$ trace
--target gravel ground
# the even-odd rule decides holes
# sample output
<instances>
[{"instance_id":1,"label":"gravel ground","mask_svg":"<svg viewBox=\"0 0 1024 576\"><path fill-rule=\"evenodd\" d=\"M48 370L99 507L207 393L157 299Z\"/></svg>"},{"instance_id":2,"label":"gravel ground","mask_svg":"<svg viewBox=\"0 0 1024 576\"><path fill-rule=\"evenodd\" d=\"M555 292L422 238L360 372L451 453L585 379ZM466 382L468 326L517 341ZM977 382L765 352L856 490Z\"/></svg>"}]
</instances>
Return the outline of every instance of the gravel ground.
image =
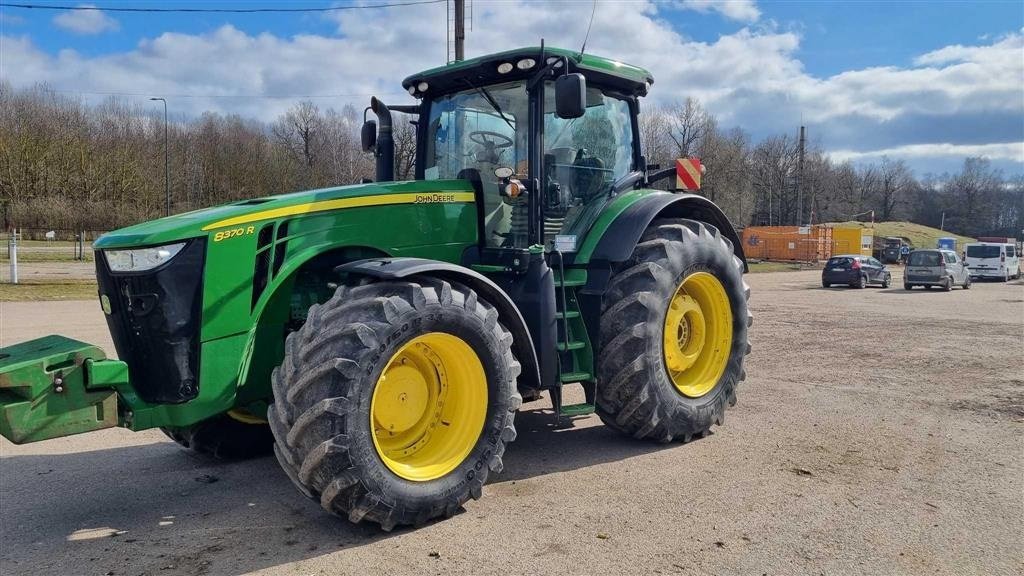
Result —
<instances>
[{"instance_id":1,"label":"gravel ground","mask_svg":"<svg viewBox=\"0 0 1024 576\"><path fill-rule=\"evenodd\" d=\"M969 292L821 289L816 271L750 275L755 320L747 381L726 424L701 441L663 446L618 437L591 415L556 429L544 403L529 404L517 420L520 436L507 453L505 471L485 488L483 498L452 519L418 529L384 533L329 516L298 494L271 458L227 465L187 453L156 432L136 433L114 430L18 447L0 439L0 571L5 574L188 575L213 574L599 574L641 573L722 574L1024 574L1024 282L975 284ZM111 347L97 303L2 303L0 344L57 331Z\"/></svg>"}]
</instances>

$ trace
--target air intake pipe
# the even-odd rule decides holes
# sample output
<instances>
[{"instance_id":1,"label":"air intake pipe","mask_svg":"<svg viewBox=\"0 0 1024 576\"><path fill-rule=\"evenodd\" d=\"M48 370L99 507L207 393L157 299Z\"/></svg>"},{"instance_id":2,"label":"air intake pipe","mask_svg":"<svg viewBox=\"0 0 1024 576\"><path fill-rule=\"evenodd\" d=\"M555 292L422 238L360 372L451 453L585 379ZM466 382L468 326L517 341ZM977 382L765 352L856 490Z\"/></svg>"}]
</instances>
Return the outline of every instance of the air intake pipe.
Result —
<instances>
[{"instance_id":1,"label":"air intake pipe","mask_svg":"<svg viewBox=\"0 0 1024 576\"><path fill-rule=\"evenodd\" d=\"M376 182L394 181L394 150L393 127L391 113L388 107L380 100L375 97L371 97L371 109L376 115L378 119L378 131L374 151L376 163Z\"/></svg>"}]
</instances>

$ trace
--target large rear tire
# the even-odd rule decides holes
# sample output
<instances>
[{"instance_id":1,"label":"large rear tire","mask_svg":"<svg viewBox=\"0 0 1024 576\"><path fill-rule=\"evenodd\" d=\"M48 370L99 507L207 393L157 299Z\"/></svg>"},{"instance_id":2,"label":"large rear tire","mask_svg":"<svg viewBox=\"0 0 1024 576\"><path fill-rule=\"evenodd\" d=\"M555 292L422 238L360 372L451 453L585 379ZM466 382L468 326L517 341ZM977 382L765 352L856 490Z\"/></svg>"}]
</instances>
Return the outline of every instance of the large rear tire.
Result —
<instances>
[{"instance_id":1,"label":"large rear tire","mask_svg":"<svg viewBox=\"0 0 1024 576\"><path fill-rule=\"evenodd\" d=\"M598 371L597 412L606 425L637 438L647 438L667 442L705 435L713 425L722 425L726 407L736 404L736 385L745 378L743 361L750 348L746 334L753 320L746 307L750 289L742 279L743 265L719 230L698 221L679 219L656 220L645 232L630 258L615 271L609 283L602 314Z\"/></svg>"},{"instance_id":2,"label":"large rear tire","mask_svg":"<svg viewBox=\"0 0 1024 576\"><path fill-rule=\"evenodd\" d=\"M221 459L243 459L267 455L271 453L274 439L266 422L244 413L229 414L225 413L189 426L160 428L163 433L183 447Z\"/></svg>"},{"instance_id":3,"label":"large rear tire","mask_svg":"<svg viewBox=\"0 0 1024 576\"><path fill-rule=\"evenodd\" d=\"M268 415L276 441L275 449L279 462L297 487L329 512L348 517L353 523L368 519L388 531L397 525L420 525L433 518L453 515L470 498L479 498L490 471L500 472L506 443L515 439L514 414L522 402L515 386L520 367L511 353L512 335L499 323L497 310L466 286L418 276L410 281L381 281L358 286L341 286L326 304L311 307L304 327L288 336L283 364L273 372L274 403Z\"/></svg>"}]
</instances>

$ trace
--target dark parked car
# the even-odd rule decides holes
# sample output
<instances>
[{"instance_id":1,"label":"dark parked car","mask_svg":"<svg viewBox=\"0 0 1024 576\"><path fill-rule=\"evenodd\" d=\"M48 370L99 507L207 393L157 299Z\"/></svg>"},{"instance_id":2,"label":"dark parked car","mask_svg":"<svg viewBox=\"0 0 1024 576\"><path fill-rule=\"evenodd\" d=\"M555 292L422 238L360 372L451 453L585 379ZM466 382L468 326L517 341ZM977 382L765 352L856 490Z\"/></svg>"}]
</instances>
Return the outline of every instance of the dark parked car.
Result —
<instances>
[{"instance_id":1,"label":"dark parked car","mask_svg":"<svg viewBox=\"0 0 1024 576\"><path fill-rule=\"evenodd\" d=\"M827 288L835 284L843 284L858 288L864 288L870 284L878 284L887 289L891 282L891 275L883 263L874 258L860 255L838 255L829 259L822 271L822 286Z\"/></svg>"}]
</instances>

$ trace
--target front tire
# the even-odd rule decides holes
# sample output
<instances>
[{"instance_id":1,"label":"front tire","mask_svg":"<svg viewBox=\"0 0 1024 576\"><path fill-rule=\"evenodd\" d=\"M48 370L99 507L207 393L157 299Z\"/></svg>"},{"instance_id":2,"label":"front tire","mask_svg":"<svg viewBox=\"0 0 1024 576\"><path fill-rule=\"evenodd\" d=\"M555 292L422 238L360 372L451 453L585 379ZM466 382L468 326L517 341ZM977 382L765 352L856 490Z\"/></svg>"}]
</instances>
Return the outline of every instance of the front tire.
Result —
<instances>
[{"instance_id":1,"label":"front tire","mask_svg":"<svg viewBox=\"0 0 1024 576\"><path fill-rule=\"evenodd\" d=\"M887 273L882 283L882 288L884 289L888 289L891 285L891 276Z\"/></svg>"},{"instance_id":2,"label":"front tire","mask_svg":"<svg viewBox=\"0 0 1024 576\"><path fill-rule=\"evenodd\" d=\"M719 230L698 221L679 219L656 220L642 236L631 257L614 272L607 289L602 312L598 372L597 412L606 425L632 436L667 442L705 435L713 425L722 425L726 408L736 403L736 387L745 377L743 361L750 348L746 334L753 319L746 308L750 290L742 278L743 265Z\"/></svg>"},{"instance_id":3,"label":"front tire","mask_svg":"<svg viewBox=\"0 0 1024 576\"><path fill-rule=\"evenodd\" d=\"M490 472L501 472L506 443L515 440L514 413L522 402L515 385L520 369L511 352L512 336L499 322L497 310L466 286L421 276L410 281L381 281L355 287L342 285L328 302L311 308L303 328L287 337L284 361L272 374L275 401L269 412L278 461L298 488L328 511L356 522L368 519L388 531L397 525L420 525L436 517L452 517L469 498L479 498Z\"/></svg>"}]
</instances>

